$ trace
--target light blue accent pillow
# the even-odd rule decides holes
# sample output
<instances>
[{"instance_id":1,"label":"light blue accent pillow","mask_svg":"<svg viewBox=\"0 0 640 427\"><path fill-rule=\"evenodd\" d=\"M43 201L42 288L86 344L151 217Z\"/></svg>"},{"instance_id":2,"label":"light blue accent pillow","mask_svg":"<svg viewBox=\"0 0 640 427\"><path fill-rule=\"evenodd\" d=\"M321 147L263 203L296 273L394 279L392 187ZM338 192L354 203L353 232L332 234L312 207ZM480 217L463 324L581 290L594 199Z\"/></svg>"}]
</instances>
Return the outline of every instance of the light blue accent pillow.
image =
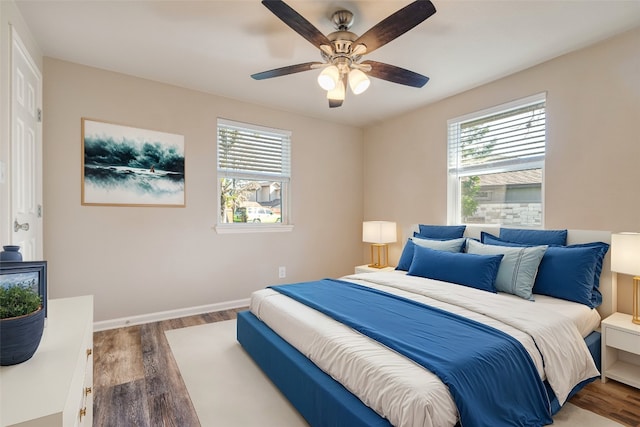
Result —
<instances>
[{"instance_id":1,"label":"light blue accent pillow","mask_svg":"<svg viewBox=\"0 0 640 427\"><path fill-rule=\"evenodd\" d=\"M527 229L501 228L499 238L510 242L528 245L558 245L565 246L567 239L567 230L547 230Z\"/></svg>"},{"instance_id":2,"label":"light blue accent pillow","mask_svg":"<svg viewBox=\"0 0 640 427\"><path fill-rule=\"evenodd\" d=\"M440 251L415 245L413 260L407 274L413 276L417 276L449 282L491 292L496 293L495 282L498 271L503 255L481 255Z\"/></svg>"},{"instance_id":3,"label":"light blue accent pillow","mask_svg":"<svg viewBox=\"0 0 640 427\"><path fill-rule=\"evenodd\" d=\"M609 244L602 242L592 242L565 246L558 246L550 245L544 255L540 264L532 293L541 294L584 304L594 309L602 303L602 296L599 290L600 278L604 258L609 248ZM523 245L502 240L487 233L482 233L482 243L514 247Z\"/></svg>"},{"instance_id":4,"label":"light blue accent pillow","mask_svg":"<svg viewBox=\"0 0 640 427\"><path fill-rule=\"evenodd\" d=\"M414 237L407 240L397 266L396 270L408 271L412 263L414 254L414 247L417 245L437 250L452 252L461 252L462 249L466 240L465 238L452 239L448 240L433 240Z\"/></svg>"},{"instance_id":5,"label":"light blue accent pillow","mask_svg":"<svg viewBox=\"0 0 640 427\"><path fill-rule=\"evenodd\" d=\"M497 275L495 285L498 291L512 294L528 300L533 301L532 291L540 263L548 246L518 247L512 247L488 245L469 239L467 242L467 253L483 255L487 255L504 254Z\"/></svg>"},{"instance_id":6,"label":"light blue accent pillow","mask_svg":"<svg viewBox=\"0 0 640 427\"><path fill-rule=\"evenodd\" d=\"M442 225L429 225L419 224L419 236L424 238L447 239L452 239L459 238L463 237L464 232L466 228L466 225L452 225L448 226Z\"/></svg>"}]
</instances>

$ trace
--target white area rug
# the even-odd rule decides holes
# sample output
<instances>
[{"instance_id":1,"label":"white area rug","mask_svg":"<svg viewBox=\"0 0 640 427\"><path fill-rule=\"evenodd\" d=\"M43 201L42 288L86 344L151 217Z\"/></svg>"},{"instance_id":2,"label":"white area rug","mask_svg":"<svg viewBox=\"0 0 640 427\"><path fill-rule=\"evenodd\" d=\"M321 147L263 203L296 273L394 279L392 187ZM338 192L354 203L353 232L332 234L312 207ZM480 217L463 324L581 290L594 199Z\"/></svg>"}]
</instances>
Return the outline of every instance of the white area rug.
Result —
<instances>
[{"instance_id":1,"label":"white area rug","mask_svg":"<svg viewBox=\"0 0 640 427\"><path fill-rule=\"evenodd\" d=\"M236 320L232 320L166 331L165 333L202 426L207 427L221 426L230 427L304 427L308 425L244 351L236 340ZM620 424L568 403L562 409L554 418L554 427L620 427Z\"/></svg>"}]
</instances>

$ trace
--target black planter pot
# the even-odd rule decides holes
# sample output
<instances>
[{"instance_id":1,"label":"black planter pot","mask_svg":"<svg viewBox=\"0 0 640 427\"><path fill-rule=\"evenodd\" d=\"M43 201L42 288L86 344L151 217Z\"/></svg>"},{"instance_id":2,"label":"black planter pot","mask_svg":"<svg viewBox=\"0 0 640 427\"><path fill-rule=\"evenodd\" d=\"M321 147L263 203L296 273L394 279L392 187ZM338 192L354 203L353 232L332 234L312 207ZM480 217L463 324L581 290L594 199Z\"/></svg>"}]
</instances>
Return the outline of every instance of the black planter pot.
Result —
<instances>
[{"instance_id":1,"label":"black planter pot","mask_svg":"<svg viewBox=\"0 0 640 427\"><path fill-rule=\"evenodd\" d=\"M14 318L0 319L0 366L5 366L19 364L31 358L39 346L43 334L45 315L44 310L41 308L30 314Z\"/></svg>"}]
</instances>

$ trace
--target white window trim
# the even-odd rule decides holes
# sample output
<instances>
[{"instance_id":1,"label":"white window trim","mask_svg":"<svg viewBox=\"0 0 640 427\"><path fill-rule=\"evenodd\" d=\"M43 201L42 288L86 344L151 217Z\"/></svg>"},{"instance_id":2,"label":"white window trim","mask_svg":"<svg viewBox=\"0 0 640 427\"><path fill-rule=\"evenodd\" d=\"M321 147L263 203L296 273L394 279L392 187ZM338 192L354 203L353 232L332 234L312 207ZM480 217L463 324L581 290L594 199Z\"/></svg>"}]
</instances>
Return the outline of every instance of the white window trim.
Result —
<instances>
[{"instance_id":1,"label":"white window trim","mask_svg":"<svg viewBox=\"0 0 640 427\"><path fill-rule=\"evenodd\" d=\"M281 194L282 200L282 206L286 208L286 216L282 216L285 222L273 224L235 223L219 223L220 219L217 214L216 224L212 227L217 234L234 234L286 232L291 232L294 228L292 221L290 198L291 186L291 171L288 182L286 183L287 189L286 194ZM218 167L218 126L222 124L230 126L240 127L266 133L272 133L276 132L286 134L291 138L291 131L266 127L258 125L221 118L218 118L216 125L216 185L217 191L216 204L218 209L219 202L221 195L219 181L220 177ZM243 175L249 179L255 178L247 174L238 173L238 176ZM289 152L290 158L292 149L290 140Z\"/></svg>"},{"instance_id":2,"label":"white window trim","mask_svg":"<svg viewBox=\"0 0 640 427\"><path fill-rule=\"evenodd\" d=\"M461 189L458 183L458 178L466 176L475 175L477 171L475 168L468 168L465 170L458 169L459 173L455 176L450 172L449 165L449 159L447 156L447 224L461 224L461 218L457 216L462 213L460 207L461 197L460 193ZM493 115L502 111L513 109L547 100L547 92L542 92L505 103L482 110L460 116L447 120L447 135L449 135L449 129L451 124L457 122L467 121ZM545 158L535 157L516 163L512 163L503 167L482 169L484 173L497 173L530 168L541 168L543 177L541 187L542 207L543 205L540 229L544 229L545 219L545 181L544 177L545 173ZM449 141L447 136L447 153L449 153Z\"/></svg>"},{"instance_id":3,"label":"white window trim","mask_svg":"<svg viewBox=\"0 0 640 427\"><path fill-rule=\"evenodd\" d=\"M258 225L239 223L232 224L217 224L214 228L218 234L250 233L263 232L289 232L294 229L294 225L290 224L274 225L270 224Z\"/></svg>"},{"instance_id":4,"label":"white window trim","mask_svg":"<svg viewBox=\"0 0 640 427\"><path fill-rule=\"evenodd\" d=\"M534 104L546 100L547 92L543 92L536 94L488 108L480 111L470 113L447 120L447 129L449 124L453 122L468 121L474 119L480 119L484 117L490 116L505 110L513 109L531 104Z\"/></svg>"}]
</instances>

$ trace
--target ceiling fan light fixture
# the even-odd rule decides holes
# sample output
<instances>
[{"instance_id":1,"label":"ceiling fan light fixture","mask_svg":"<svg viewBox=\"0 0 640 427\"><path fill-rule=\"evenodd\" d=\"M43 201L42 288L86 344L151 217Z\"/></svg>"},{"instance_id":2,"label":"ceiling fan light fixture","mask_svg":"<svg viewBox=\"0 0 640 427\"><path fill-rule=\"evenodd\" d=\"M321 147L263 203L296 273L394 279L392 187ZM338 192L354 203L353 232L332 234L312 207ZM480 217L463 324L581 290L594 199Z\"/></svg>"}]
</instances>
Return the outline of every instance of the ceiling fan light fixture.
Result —
<instances>
[{"instance_id":1,"label":"ceiling fan light fixture","mask_svg":"<svg viewBox=\"0 0 640 427\"><path fill-rule=\"evenodd\" d=\"M340 78L338 69L334 64L325 68L319 75L317 81L321 88L325 90L330 91L335 89Z\"/></svg>"},{"instance_id":2,"label":"ceiling fan light fixture","mask_svg":"<svg viewBox=\"0 0 640 427\"><path fill-rule=\"evenodd\" d=\"M349 73L348 79L350 87L353 93L357 95L363 93L368 88L370 84L370 80L366 74L360 70L356 69L352 69Z\"/></svg>"},{"instance_id":3,"label":"ceiling fan light fixture","mask_svg":"<svg viewBox=\"0 0 640 427\"><path fill-rule=\"evenodd\" d=\"M337 84L335 88L327 92L327 99L331 100L340 101L344 101L345 97L345 88L344 83L340 80Z\"/></svg>"},{"instance_id":4,"label":"ceiling fan light fixture","mask_svg":"<svg viewBox=\"0 0 640 427\"><path fill-rule=\"evenodd\" d=\"M363 55L371 53L409 31L437 12L431 0L416 0L380 21L360 36L350 31L353 21L353 13L346 10L339 10L330 17L337 30L326 35L317 28L282 0L262 0L262 4L284 23L314 46L319 49L323 62L309 62L282 67L250 75L254 80L262 80L297 73L313 69L324 68L317 77L318 83L327 93L330 108L342 107L346 94L347 83L354 94L360 94L367 90L372 77L407 86L419 88L424 86L430 78L390 64L369 60L361 61Z\"/></svg>"}]
</instances>

